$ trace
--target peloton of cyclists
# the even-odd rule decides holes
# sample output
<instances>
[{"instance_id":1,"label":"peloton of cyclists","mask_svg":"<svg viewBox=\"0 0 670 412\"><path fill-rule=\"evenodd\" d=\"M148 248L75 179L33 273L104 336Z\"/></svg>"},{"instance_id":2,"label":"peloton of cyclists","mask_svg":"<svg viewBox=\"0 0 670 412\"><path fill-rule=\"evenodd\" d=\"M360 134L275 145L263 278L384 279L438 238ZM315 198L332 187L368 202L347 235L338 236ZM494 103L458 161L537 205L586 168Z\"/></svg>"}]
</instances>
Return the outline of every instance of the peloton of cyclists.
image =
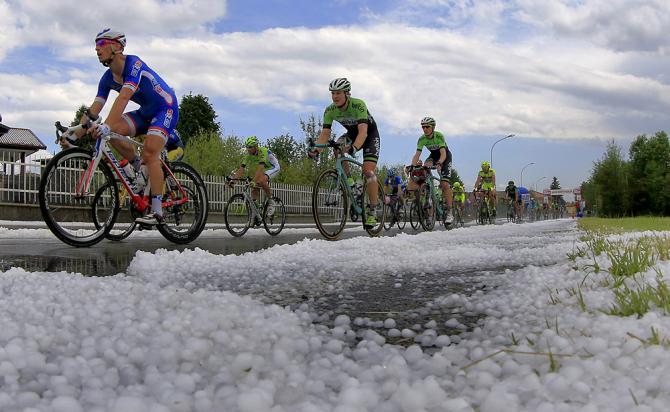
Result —
<instances>
[{"instance_id":1,"label":"peloton of cyclists","mask_svg":"<svg viewBox=\"0 0 670 412\"><path fill-rule=\"evenodd\" d=\"M367 218L364 224L368 227L373 227L377 224L378 202L380 201L378 191L378 183L375 169L379 158L380 144L380 138L376 122L368 110L367 106L363 100L351 97L351 83L345 78L336 78L330 82L329 87L333 103L326 108L324 112L322 130L317 140L317 144L324 144L328 141L334 120L339 123L347 130L347 146L344 150L353 149L353 154L363 149L363 173L366 180L369 199ZM310 157L314 157L324 149L320 147L315 147L309 153Z\"/></svg>"},{"instance_id":2,"label":"peloton of cyclists","mask_svg":"<svg viewBox=\"0 0 670 412\"><path fill-rule=\"evenodd\" d=\"M423 148L426 147L430 152L429 157L423 162L424 166L435 166L440 177L440 187L442 192L442 196L446 212L445 223L450 224L454 221L451 209L452 205L452 194L449 182L451 175L452 155L446 144L443 134L435 129L436 122L434 118L430 117L426 117L421 120L421 126L423 133L418 139L416 151L412 159L411 164L418 167ZM418 189L420 184L412 180L408 181L408 190L413 191Z\"/></svg>"},{"instance_id":3,"label":"peloton of cyclists","mask_svg":"<svg viewBox=\"0 0 670 412\"><path fill-rule=\"evenodd\" d=\"M252 198L258 205L260 192L259 187L263 190L269 200L268 204L267 215L271 217L274 213L274 206L271 189L269 183L272 177L279 173L280 169L280 165L278 159L267 147L259 146L257 136L249 136L245 142L247 153L240 167L231 175L231 179L239 179L246 171L248 176L253 176L253 181L255 185L252 190ZM235 182L231 181L228 185L233 186Z\"/></svg>"},{"instance_id":4,"label":"peloton of cyclists","mask_svg":"<svg viewBox=\"0 0 670 412\"><path fill-rule=\"evenodd\" d=\"M481 163L481 169L478 174L475 184L474 194L477 199L481 196L481 190L487 196L493 209L493 217L496 217L496 203L497 199L496 190L496 180L495 171L487 160Z\"/></svg>"},{"instance_id":5,"label":"peloton of cyclists","mask_svg":"<svg viewBox=\"0 0 670 412\"><path fill-rule=\"evenodd\" d=\"M97 94L89 109L90 114L95 118L102 111L111 90L118 92L108 116L102 123L97 123L89 129L76 132L74 138L80 138L86 133L90 133L97 138L108 135L112 132L127 136L146 135L141 160L137 155L135 148L131 143L113 139L110 144L139 171L141 162L146 165L151 185L151 211L144 216L136 219L139 224L155 225L164 223L162 211L162 195L164 178L160 160L160 153L169 141L179 139L178 135L174 133L179 117L178 101L174 92L161 77L136 55L123 55L126 44L126 38L124 33L107 28L98 33L95 39L95 48L99 62L108 68L100 79ZM140 109L123 113L130 100L140 105ZM83 125L89 120L85 113L80 120ZM179 145L173 141L170 146ZM63 140L63 147L68 144Z\"/></svg>"}]
</instances>

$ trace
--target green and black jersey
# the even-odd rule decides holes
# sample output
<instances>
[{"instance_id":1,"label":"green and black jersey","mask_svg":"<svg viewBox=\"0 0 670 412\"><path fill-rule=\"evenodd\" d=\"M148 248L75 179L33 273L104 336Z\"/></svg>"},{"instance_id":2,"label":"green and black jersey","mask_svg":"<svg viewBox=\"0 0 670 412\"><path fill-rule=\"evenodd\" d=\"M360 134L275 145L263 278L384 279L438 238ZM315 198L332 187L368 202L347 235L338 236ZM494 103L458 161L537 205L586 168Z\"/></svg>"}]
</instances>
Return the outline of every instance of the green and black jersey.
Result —
<instances>
[{"instance_id":1,"label":"green and black jersey","mask_svg":"<svg viewBox=\"0 0 670 412\"><path fill-rule=\"evenodd\" d=\"M417 143L417 151L421 152L424 146L430 151L432 156L436 155L439 157L440 148L445 148L445 152L447 150L447 146L444 137L442 133L438 131L433 131L432 138L430 138L424 134L420 136L420 137Z\"/></svg>"},{"instance_id":2,"label":"green and black jersey","mask_svg":"<svg viewBox=\"0 0 670 412\"><path fill-rule=\"evenodd\" d=\"M337 107L334 103L328 106L325 110L323 120L323 129L331 129L333 121L336 121L342 125L350 136L356 136L358 133L358 125L362 123L368 124L368 136L377 132L377 125L371 114L370 114L364 101L360 99L349 97L346 109L343 110Z\"/></svg>"}]
</instances>

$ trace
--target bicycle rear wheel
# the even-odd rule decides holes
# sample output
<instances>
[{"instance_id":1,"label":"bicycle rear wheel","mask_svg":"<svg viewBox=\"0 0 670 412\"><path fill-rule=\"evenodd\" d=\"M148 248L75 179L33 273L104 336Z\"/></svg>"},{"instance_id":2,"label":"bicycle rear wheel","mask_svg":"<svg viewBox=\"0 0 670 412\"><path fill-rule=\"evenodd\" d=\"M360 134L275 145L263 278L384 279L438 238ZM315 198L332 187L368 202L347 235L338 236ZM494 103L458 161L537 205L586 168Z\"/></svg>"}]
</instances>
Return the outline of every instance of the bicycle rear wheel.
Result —
<instances>
[{"instance_id":1,"label":"bicycle rear wheel","mask_svg":"<svg viewBox=\"0 0 670 412\"><path fill-rule=\"evenodd\" d=\"M349 206L348 198L343 179L339 179L336 169L330 169L323 172L317 179L313 187L312 200L312 211L315 222L320 233L328 240L335 240L340 235L344 228L346 221L347 213Z\"/></svg>"},{"instance_id":2,"label":"bicycle rear wheel","mask_svg":"<svg viewBox=\"0 0 670 412\"><path fill-rule=\"evenodd\" d=\"M384 202L384 192L382 183L377 178L377 204L375 209L376 217L376 224L373 226L364 226L367 233L371 236L376 236L380 234L384 228L384 223L386 215L386 205ZM366 223L368 211L368 208L371 204L368 192L368 185L367 180L364 180L363 189L363 208L362 218L364 224Z\"/></svg>"},{"instance_id":3,"label":"bicycle rear wheel","mask_svg":"<svg viewBox=\"0 0 670 412\"><path fill-rule=\"evenodd\" d=\"M430 189L427 185L423 185L421 189L417 193L417 201L420 206L419 210L420 216L419 222L420 222L422 228L426 231L434 230L436 218L436 205L433 196L431 196Z\"/></svg>"},{"instance_id":4,"label":"bicycle rear wheel","mask_svg":"<svg viewBox=\"0 0 670 412\"><path fill-rule=\"evenodd\" d=\"M166 223L156 226L160 233L169 241L179 244L186 244L196 239L205 227L208 215L208 204L206 187L196 170L189 165L181 162L172 162L169 167L174 177L166 172L165 185L165 192L163 196L163 215Z\"/></svg>"},{"instance_id":5,"label":"bicycle rear wheel","mask_svg":"<svg viewBox=\"0 0 670 412\"><path fill-rule=\"evenodd\" d=\"M118 187L116 186L113 173L105 163L101 161L90 179L89 191L81 196L77 196L77 186L82 184L86 171L93 160L90 152L80 148L74 148L57 153L48 164L41 177L38 197L42 216L52 233L63 242L76 247L87 247L95 244L102 240L114 224L118 211ZM99 191L101 197L108 199L104 207L99 209L99 223L98 227L91 218L91 212L95 196Z\"/></svg>"},{"instance_id":6,"label":"bicycle rear wheel","mask_svg":"<svg viewBox=\"0 0 670 412\"><path fill-rule=\"evenodd\" d=\"M226 204L224 210L224 219L226 227L230 234L236 237L244 235L251 225L251 220L252 212L243 194L233 194Z\"/></svg>"},{"instance_id":7,"label":"bicycle rear wheel","mask_svg":"<svg viewBox=\"0 0 670 412\"><path fill-rule=\"evenodd\" d=\"M279 234L282 230L285 224L286 215L285 214L285 207L283 201L277 197L272 197L274 205L274 210L272 215L268 215L269 198L265 203L263 209L263 223L264 227L268 234L275 236Z\"/></svg>"}]
</instances>

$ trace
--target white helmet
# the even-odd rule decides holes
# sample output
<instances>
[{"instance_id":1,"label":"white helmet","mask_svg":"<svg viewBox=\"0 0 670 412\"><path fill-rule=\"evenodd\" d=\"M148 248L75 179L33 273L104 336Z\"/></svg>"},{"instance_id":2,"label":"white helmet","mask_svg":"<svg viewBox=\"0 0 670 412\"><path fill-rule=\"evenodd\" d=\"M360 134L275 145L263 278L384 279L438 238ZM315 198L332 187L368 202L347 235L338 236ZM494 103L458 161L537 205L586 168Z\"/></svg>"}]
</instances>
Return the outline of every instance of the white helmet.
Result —
<instances>
[{"instance_id":1,"label":"white helmet","mask_svg":"<svg viewBox=\"0 0 670 412\"><path fill-rule=\"evenodd\" d=\"M99 40L110 40L118 42L124 49L126 45L126 38L124 33L110 29L111 28L107 28L98 33L95 39L96 43Z\"/></svg>"},{"instance_id":2,"label":"white helmet","mask_svg":"<svg viewBox=\"0 0 670 412\"><path fill-rule=\"evenodd\" d=\"M329 89L331 92L334 91L339 91L350 92L351 90L351 83L346 79L348 78L337 78L333 80L332 80L329 85Z\"/></svg>"},{"instance_id":3,"label":"white helmet","mask_svg":"<svg viewBox=\"0 0 670 412\"><path fill-rule=\"evenodd\" d=\"M435 127L436 123L435 119L431 117L424 117L421 121L421 126L430 126Z\"/></svg>"}]
</instances>

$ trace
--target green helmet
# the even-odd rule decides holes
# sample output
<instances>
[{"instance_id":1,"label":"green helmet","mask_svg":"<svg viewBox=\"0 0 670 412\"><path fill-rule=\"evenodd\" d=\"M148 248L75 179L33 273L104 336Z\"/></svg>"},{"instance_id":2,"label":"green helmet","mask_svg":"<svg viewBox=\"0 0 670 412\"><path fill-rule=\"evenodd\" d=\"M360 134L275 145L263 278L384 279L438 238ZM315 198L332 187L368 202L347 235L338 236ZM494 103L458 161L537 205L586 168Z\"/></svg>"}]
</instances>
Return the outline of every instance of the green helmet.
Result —
<instances>
[{"instance_id":1,"label":"green helmet","mask_svg":"<svg viewBox=\"0 0 670 412\"><path fill-rule=\"evenodd\" d=\"M436 123L435 119L431 117L424 117L421 121L421 126L430 126L435 127Z\"/></svg>"},{"instance_id":2,"label":"green helmet","mask_svg":"<svg viewBox=\"0 0 670 412\"><path fill-rule=\"evenodd\" d=\"M461 188L462 186L460 182L456 181L453 185L454 188Z\"/></svg>"},{"instance_id":3,"label":"green helmet","mask_svg":"<svg viewBox=\"0 0 670 412\"><path fill-rule=\"evenodd\" d=\"M487 161L483 161L481 164L482 169L486 168L490 168L490 163Z\"/></svg>"},{"instance_id":4,"label":"green helmet","mask_svg":"<svg viewBox=\"0 0 670 412\"><path fill-rule=\"evenodd\" d=\"M245 145L247 148L254 147L258 146L258 140L256 136L250 136L246 139L245 144Z\"/></svg>"}]
</instances>

